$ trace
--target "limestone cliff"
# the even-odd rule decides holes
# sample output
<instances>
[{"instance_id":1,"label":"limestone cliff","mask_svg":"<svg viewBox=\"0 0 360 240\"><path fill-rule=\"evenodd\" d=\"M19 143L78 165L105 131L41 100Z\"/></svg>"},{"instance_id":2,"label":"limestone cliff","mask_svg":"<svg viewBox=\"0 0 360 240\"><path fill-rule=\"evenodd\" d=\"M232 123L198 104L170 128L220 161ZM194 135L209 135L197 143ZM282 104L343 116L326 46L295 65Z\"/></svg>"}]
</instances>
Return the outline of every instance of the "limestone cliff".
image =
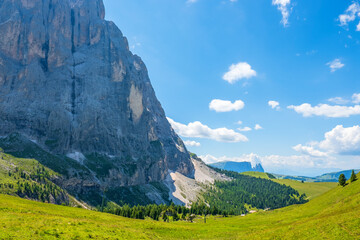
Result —
<instances>
[{"instance_id":1,"label":"limestone cliff","mask_svg":"<svg viewBox=\"0 0 360 240\"><path fill-rule=\"evenodd\" d=\"M13 133L17 133L31 140L47 151L58 156L68 156L84 167L80 176L78 171L70 170L65 186L85 184L80 179L87 179L87 184L102 188L138 185L165 180L170 172L178 172L191 178L195 170L189 155L182 141L172 129L150 83L146 67L140 58L129 51L127 40L113 22L104 20L105 12L102 0L1 0L0 8L0 136L7 136Z\"/></svg>"}]
</instances>

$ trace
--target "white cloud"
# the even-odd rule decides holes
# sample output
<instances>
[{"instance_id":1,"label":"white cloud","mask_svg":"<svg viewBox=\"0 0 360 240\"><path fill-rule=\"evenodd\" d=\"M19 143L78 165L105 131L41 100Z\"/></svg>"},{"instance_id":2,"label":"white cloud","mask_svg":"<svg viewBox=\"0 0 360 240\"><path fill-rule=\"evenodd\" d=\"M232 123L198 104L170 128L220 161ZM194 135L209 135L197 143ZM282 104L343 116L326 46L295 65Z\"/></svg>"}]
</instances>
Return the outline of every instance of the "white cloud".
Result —
<instances>
[{"instance_id":1,"label":"white cloud","mask_svg":"<svg viewBox=\"0 0 360 240\"><path fill-rule=\"evenodd\" d=\"M272 109L280 110L280 103L276 101L269 101L268 104Z\"/></svg>"},{"instance_id":2,"label":"white cloud","mask_svg":"<svg viewBox=\"0 0 360 240\"><path fill-rule=\"evenodd\" d=\"M360 21L359 24L358 23L356 31L360 31Z\"/></svg>"},{"instance_id":3,"label":"white cloud","mask_svg":"<svg viewBox=\"0 0 360 240\"><path fill-rule=\"evenodd\" d=\"M352 102L356 104L359 104L360 102L360 93L357 93L353 94L352 98Z\"/></svg>"},{"instance_id":4,"label":"white cloud","mask_svg":"<svg viewBox=\"0 0 360 240\"><path fill-rule=\"evenodd\" d=\"M256 124L254 128L255 130L259 130L263 129L262 126L261 126L258 124Z\"/></svg>"},{"instance_id":5,"label":"white cloud","mask_svg":"<svg viewBox=\"0 0 360 240\"><path fill-rule=\"evenodd\" d=\"M245 132L252 131L252 128L248 127L243 127L245 128L238 128L238 131Z\"/></svg>"},{"instance_id":6,"label":"white cloud","mask_svg":"<svg viewBox=\"0 0 360 240\"><path fill-rule=\"evenodd\" d=\"M280 10L282 15L282 18L281 22L284 26L284 27L288 26L289 22L288 20L290 15L290 0L273 0L272 3L273 5L277 6L278 10Z\"/></svg>"},{"instance_id":7,"label":"white cloud","mask_svg":"<svg viewBox=\"0 0 360 240\"><path fill-rule=\"evenodd\" d=\"M221 142L247 142L249 138L231 129L223 128L212 129L198 121L190 123L187 125L175 122L173 119L167 118L169 122L173 128L179 135L183 137L198 138L203 138L210 139Z\"/></svg>"},{"instance_id":8,"label":"white cloud","mask_svg":"<svg viewBox=\"0 0 360 240\"><path fill-rule=\"evenodd\" d=\"M202 145L198 142L194 141L184 141L184 143L186 146L195 147L199 147Z\"/></svg>"},{"instance_id":9,"label":"white cloud","mask_svg":"<svg viewBox=\"0 0 360 240\"><path fill-rule=\"evenodd\" d=\"M345 104L349 103L349 100L345 99L341 97L336 97L328 99L328 101L336 104Z\"/></svg>"},{"instance_id":10,"label":"white cloud","mask_svg":"<svg viewBox=\"0 0 360 240\"><path fill-rule=\"evenodd\" d=\"M336 97L328 99L328 101L336 104L340 104L342 105L347 104L351 102L355 104L359 104L360 102L360 93L354 93L351 98L351 100L349 99L340 97Z\"/></svg>"},{"instance_id":11,"label":"white cloud","mask_svg":"<svg viewBox=\"0 0 360 240\"><path fill-rule=\"evenodd\" d=\"M233 103L230 101L223 100L217 99L213 99L209 105L210 110L213 110L217 112L223 112L238 111L244 108L245 105L243 101L239 100L238 100Z\"/></svg>"},{"instance_id":12,"label":"white cloud","mask_svg":"<svg viewBox=\"0 0 360 240\"><path fill-rule=\"evenodd\" d=\"M359 3L355 2L352 4L351 4L345 12L345 13L340 15L339 18L340 26L346 26L351 22L355 21L355 20L357 16L360 17L360 7ZM357 31L359 31L360 29L360 22L359 25L357 27Z\"/></svg>"},{"instance_id":13,"label":"white cloud","mask_svg":"<svg viewBox=\"0 0 360 240\"><path fill-rule=\"evenodd\" d=\"M356 126L345 128L340 124L333 129L325 134L325 139L317 144L319 148L327 151L331 153L341 154L348 155L360 155L360 127Z\"/></svg>"},{"instance_id":14,"label":"white cloud","mask_svg":"<svg viewBox=\"0 0 360 240\"><path fill-rule=\"evenodd\" d=\"M304 146L300 144L293 147L294 150L303 154L315 157L324 157L328 156L328 154L324 152L322 152L318 150L314 149L314 147L310 146Z\"/></svg>"},{"instance_id":15,"label":"white cloud","mask_svg":"<svg viewBox=\"0 0 360 240\"><path fill-rule=\"evenodd\" d=\"M229 68L229 71L223 75L223 79L228 82L232 84L240 80L245 78L248 79L257 75L256 71L252 69L252 67L246 62L240 62L236 64L232 64Z\"/></svg>"},{"instance_id":16,"label":"white cloud","mask_svg":"<svg viewBox=\"0 0 360 240\"><path fill-rule=\"evenodd\" d=\"M238 125L242 125L244 123L242 121L238 121L237 123Z\"/></svg>"},{"instance_id":17,"label":"white cloud","mask_svg":"<svg viewBox=\"0 0 360 240\"><path fill-rule=\"evenodd\" d=\"M326 64L327 65L330 67L331 72L334 72L344 67L346 65L344 64L339 60L341 59L334 59L334 60Z\"/></svg>"},{"instance_id":18,"label":"white cloud","mask_svg":"<svg viewBox=\"0 0 360 240\"><path fill-rule=\"evenodd\" d=\"M300 144L292 148L293 149L304 154L315 157L332 157L335 155L360 155L360 126L355 126L346 128L341 125L338 125L330 131L325 133L323 141L317 142L313 142L308 145L310 146L304 146Z\"/></svg>"},{"instance_id":19,"label":"white cloud","mask_svg":"<svg viewBox=\"0 0 360 240\"><path fill-rule=\"evenodd\" d=\"M303 104L298 106L293 106L295 105L288 106L288 109L292 109L296 111L297 113L301 114L305 117L318 116L323 116L333 118L349 117L353 115L360 115L360 105L350 106L344 106L334 105L334 106L326 104L320 104L314 107L310 104L306 103Z\"/></svg>"},{"instance_id":20,"label":"white cloud","mask_svg":"<svg viewBox=\"0 0 360 240\"><path fill-rule=\"evenodd\" d=\"M187 4L191 4L197 2L199 0L187 0Z\"/></svg>"},{"instance_id":21,"label":"white cloud","mask_svg":"<svg viewBox=\"0 0 360 240\"><path fill-rule=\"evenodd\" d=\"M260 157L262 165L267 172L279 173L289 175L313 176L317 176L325 172L334 171L334 168L338 166L336 162L333 158L329 158L323 157L325 158L314 157L307 155L292 155L288 156L278 155L270 155L266 156Z\"/></svg>"}]
</instances>

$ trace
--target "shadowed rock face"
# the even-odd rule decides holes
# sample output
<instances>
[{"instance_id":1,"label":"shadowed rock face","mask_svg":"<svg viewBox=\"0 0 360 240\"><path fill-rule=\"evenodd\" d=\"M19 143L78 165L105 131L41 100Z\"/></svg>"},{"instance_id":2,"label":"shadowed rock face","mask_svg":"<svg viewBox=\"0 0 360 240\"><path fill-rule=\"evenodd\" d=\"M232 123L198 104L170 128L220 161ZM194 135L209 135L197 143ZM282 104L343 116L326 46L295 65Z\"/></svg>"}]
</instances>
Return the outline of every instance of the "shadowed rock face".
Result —
<instances>
[{"instance_id":1,"label":"shadowed rock face","mask_svg":"<svg viewBox=\"0 0 360 240\"><path fill-rule=\"evenodd\" d=\"M264 172L264 170L261 164L259 163L254 166L253 167L251 162L236 162L228 161L226 162L221 162L210 164L210 166L225 170L238 172L239 173L251 171L260 172Z\"/></svg>"},{"instance_id":2,"label":"shadowed rock face","mask_svg":"<svg viewBox=\"0 0 360 240\"><path fill-rule=\"evenodd\" d=\"M132 185L164 180L169 171L176 171L188 176L193 174L193 166L188 153L182 141L174 132L166 119L165 114L155 95L149 79L146 67L140 58L129 51L127 40L113 23L104 20L105 11L102 0L1 0L0 8L0 135L4 136L16 132L36 141L42 147L55 154L74 156L78 156L78 160L86 165L87 161L81 158L96 154L107 158L111 167L102 173L100 181L107 185ZM127 171L121 167L128 164L135 167ZM102 161L94 161L101 167Z\"/></svg>"}]
</instances>

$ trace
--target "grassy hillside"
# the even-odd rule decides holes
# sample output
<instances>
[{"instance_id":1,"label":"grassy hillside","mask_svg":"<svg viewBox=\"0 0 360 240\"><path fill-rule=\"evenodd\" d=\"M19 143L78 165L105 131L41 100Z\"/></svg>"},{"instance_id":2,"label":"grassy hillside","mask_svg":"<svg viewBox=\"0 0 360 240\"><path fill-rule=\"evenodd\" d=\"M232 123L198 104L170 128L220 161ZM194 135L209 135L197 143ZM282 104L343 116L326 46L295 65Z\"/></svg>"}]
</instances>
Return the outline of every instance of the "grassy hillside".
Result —
<instances>
[{"instance_id":1,"label":"grassy hillside","mask_svg":"<svg viewBox=\"0 0 360 240\"><path fill-rule=\"evenodd\" d=\"M308 198L308 199L312 199L336 187L338 184L334 182L305 182L303 183L299 181L287 179L274 179L272 180L278 183L283 184L284 184L293 188L297 190L300 194L305 193Z\"/></svg>"},{"instance_id":2,"label":"grassy hillside","mask_svg":"<svg viewBox=\"0 0 360 240\"><path fill-rule=\"evenodd\" d=\"M165 223L148 220L139 220L127 219L112 215L80 209L53 205L30 201L10 196L0 195L0 239L83 239L212 239L338 239L360 239L360 180L343 187L337 187L303 205L296 205L273 211L255 213L245 217L209 218L206 224L199 218L196 223L178 222Z\"/></svg>"},{"instance_id":3,"label":"grassy hillside","mask_svg":"<svg viewBox=\"0 0 360 240\"><path fill-rule=\"evenodd\" d=\"M257 172L251 171L249 172L245 172L241 173L241 174L253 177L259 178L270 179L269 175L267 173L261 172Z\"/></svg>"},{"instance_id":4,"label":"grassy hillside","mask_svg":"<svg viewBox=\"0 0 360 240\"><path fill-rule=\"evenodd\" d=\"M271 174L258 172L246 172L241 174L259 178L270 179L275 182L282 184L284 184L293 188L299 192L301 194L305 193L308 198L308 199L312 199L336 187L338 183L332 182L305 182L303 183L300 181L288 179L275 179Z\"/></svg>"},{"instance_id":5,"label":"grassy hillside","mask_svg":"<svg viewBox=\"0 0 360 240\"><path fill-rule=\"evenodd\" d=\"M37 161L33 159L27 159L17 158L11 155L4 153L0 147L0 193L23 197L29 199L52 203L70 205L74 205L72 198L67 193L67 192L53 182L59 177L59 174L43 166Z\"/></svg>"}]
</instances>

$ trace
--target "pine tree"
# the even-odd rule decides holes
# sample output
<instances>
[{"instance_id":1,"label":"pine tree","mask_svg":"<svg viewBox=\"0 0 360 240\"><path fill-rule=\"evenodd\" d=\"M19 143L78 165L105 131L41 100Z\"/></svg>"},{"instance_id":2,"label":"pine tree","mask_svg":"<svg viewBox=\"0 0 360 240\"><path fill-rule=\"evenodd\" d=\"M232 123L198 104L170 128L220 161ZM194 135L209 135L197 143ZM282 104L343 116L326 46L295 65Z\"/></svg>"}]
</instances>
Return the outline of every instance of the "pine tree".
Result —
<instances>
[{"instance_id":1,"label":"pine tree","mask_svg":"<svg viewBox=\"0 0 360 240\"><path fill-rule=\"evenodd\" d=\"M339 177L339 185L344 187L346 184L346 178L344 174L341 174Z\"/></svg>"},{"instance_id":2,"label":"pine tree","mask_svg":"<svg viewBox=\"0 0 360 240\"><path fill-rule=\"evenodd\" d=\"M353 169L352 172L350 179L350 182L353 182L357 180L357 178Z\"/></svg>"}]
</instances>

